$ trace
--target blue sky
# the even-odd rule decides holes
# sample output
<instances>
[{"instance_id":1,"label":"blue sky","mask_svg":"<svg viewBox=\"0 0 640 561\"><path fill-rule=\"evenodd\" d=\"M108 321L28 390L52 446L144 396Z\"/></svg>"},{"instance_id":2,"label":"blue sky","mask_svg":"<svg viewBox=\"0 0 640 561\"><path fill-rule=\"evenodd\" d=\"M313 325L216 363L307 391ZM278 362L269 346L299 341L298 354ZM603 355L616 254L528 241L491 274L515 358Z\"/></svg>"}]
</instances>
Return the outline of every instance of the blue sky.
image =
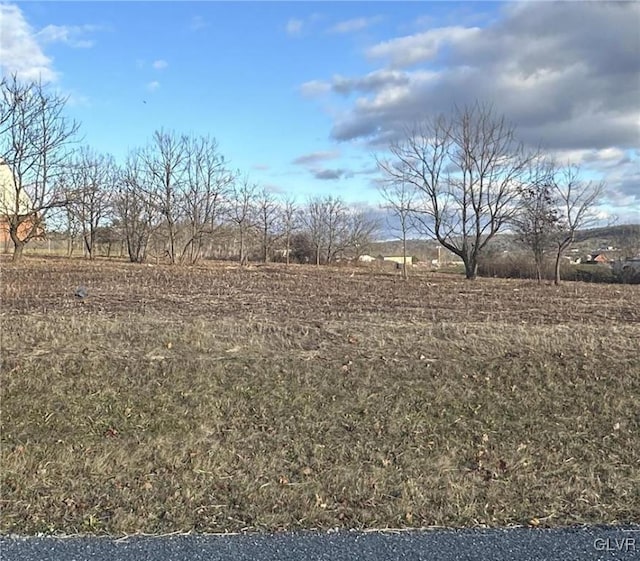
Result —
<instances>
[{"instance_id":1,"label":"blue sky","mask_svg":"<svg viewBox=\"0 0 640 561\"><path fill-rule=\"evenodd\" d=\"M69 114L81 122L86 143L121 160L129 148L145 144L155 130L162 127L182 133L212 134L230 163L274 191L295 193L302 199L313 193L340 194L347 202L377 203L373 158L403 125L431 112L448 111L454 102L489 101L515 123L525 142L541 145L551 153L581 163L591 176L605 177L610 187L603 212L627 220L640 216L640 69L640 40L635 25L640 23L638 4L589 3L373 2L29 2L2 4L1 71L41 76L70 97Z\"/></svg>"}]
</instances>

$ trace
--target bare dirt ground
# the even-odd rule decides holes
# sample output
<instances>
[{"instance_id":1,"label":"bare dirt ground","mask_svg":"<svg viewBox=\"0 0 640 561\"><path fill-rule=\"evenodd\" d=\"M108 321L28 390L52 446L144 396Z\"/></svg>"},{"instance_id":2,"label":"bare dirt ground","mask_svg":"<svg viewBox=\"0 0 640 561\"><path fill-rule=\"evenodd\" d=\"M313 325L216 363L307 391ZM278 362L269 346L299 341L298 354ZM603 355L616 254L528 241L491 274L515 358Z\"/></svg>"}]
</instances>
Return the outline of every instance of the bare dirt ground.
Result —
<instances>
[{"instance_id":1,"label":"bare dirt ground","mask_svg":"<svg viewBox=\"0 0 640 561\"><path fill-rule=\"evenodd\" d=\"M640 522L640 290L634 286L567 283L558 288L529 282L483 279L470 283L455 275L420 273L405 282L395 273L356 269L269 265L242 270L222 263L186 268L75 260L27 258L21 265L2 261L1 295L2 362L1 383L0 532L110 533L446 526L563 525L577 523ZM81 302L73 295L78 284L86 286L89 296Z\"/></svg>"}]
</instances>

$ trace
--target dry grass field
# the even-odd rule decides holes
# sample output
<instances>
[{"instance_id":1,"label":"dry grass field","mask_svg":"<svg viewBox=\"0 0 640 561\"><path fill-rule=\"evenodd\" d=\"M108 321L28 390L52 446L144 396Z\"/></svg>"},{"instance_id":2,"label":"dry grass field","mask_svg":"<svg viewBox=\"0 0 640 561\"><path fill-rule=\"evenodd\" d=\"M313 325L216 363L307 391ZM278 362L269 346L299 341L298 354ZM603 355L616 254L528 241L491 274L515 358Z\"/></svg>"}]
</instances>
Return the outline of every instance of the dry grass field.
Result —
<instances>
[{"instance_id":1,"label":"dry grass field","mask_svg":"<svg viewBox=\"0 0 640 561\"><path fill-rule=\"evenodd\" d=\"M344 527L349 528L534 525L553 526L586 523L640 522L640 290L637 286L566 283L559 288L530 282L483 279L469 283L458 276L423 273L404 282L392 272L273 265L242 270L222 265L180 268L75 260L27 258L22 265L2 261L1 298L2 361L1 386L0 533L92 533L265 531ZM88 288L88 299L76 302L73 291L81 284Z\"/></svg>"}]
</instances>

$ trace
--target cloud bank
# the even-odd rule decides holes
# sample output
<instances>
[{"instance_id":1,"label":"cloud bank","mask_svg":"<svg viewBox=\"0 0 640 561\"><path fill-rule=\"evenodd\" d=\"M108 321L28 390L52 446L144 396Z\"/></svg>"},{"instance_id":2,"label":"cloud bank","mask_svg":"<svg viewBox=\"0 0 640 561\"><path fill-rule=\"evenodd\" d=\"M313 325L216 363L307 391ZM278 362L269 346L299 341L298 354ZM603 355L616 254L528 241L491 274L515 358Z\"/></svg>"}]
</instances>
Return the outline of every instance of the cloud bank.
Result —
<instances>
[{"instance_id":1,"label":"cloud bank","mask_svg":"<svg viewBox=\"0 0 640 561\"><path fill-rule=\"evenodd\" d=\"M497 19L483 28L458 26L437 27L370 45L364 49L363 58L381 66L366 75L321 77L301 85L300 90L307 97L334 95L346 99L348 108L334 113L330 139L340 142L354 142L369 148L382 148L399 136L406 125L433 114L449 112L455 104L489 103L516 125L518 137L531 146L538 146L557 155L572 156L572 161L606 176L612 199L640 204L639 164L640 156L640 2L520 2L507 4Z\"/></svg>"}]
</instances>

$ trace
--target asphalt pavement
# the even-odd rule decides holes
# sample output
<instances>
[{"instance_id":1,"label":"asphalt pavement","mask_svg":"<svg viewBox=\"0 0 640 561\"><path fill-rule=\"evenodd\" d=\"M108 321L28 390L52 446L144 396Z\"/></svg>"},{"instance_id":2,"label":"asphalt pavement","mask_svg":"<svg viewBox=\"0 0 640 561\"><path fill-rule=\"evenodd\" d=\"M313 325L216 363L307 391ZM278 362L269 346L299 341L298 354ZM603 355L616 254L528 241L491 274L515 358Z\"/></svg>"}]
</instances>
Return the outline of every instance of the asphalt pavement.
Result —
<instances>
[{"instance_id":1,"label":"asphalt pavement","mask_svg":"<svg viewBox=\"0 0 640 561\"><path fill-rule=\"evenodd\" d=\"M640 560L640 526L599 526L556 529L533 529L529 528L444 530L359 532L352 531L284 533L278 534L204 535L134 536L121 538L107 537L34 537L0 536L0 560L5 561L287 561L550 561Z\"/></svg>"}]
</instances>

